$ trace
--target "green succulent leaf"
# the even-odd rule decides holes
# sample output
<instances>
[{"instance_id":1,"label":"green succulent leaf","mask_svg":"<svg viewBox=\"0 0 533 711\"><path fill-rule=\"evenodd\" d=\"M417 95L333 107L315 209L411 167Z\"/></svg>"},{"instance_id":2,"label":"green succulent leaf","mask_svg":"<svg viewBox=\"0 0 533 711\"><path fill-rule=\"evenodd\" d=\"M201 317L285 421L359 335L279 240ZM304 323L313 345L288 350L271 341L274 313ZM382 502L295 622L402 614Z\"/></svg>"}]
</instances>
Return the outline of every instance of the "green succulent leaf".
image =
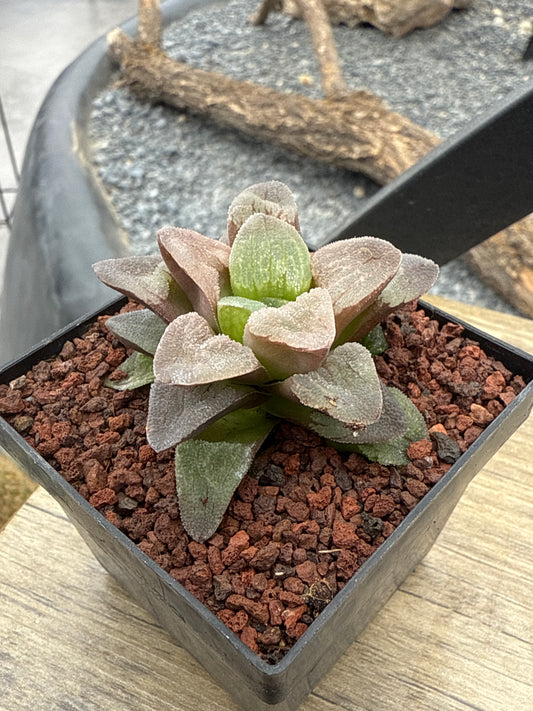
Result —
<instances>
[{"instance_id":1,"label":"green succulent leaf","mask_svg":"<svg viewBox=\"0 0 533 711\"><path fill-rule=\"evenodd\" d=\"M310 288L312 275L309 251L298 231L286 222L270 215L254 214L245 221L233 243L229 261L229 270L233 294L255 300L267 298L285 299L291 301Z\"/></svg>"},{"instance_id":2,"label":"green succulent leaf","mask_svg":"<svg viewBox=\"0 0 533 711\"><path fill-rule=\"evenodd\" d=\"M289 303L287 299L272 298L266 297L261 299L261 302L267 306L278 308L286 304L287 303Z\"/></svg>"},{"instance_id":3,"label":"green succulent leaf","mask_svg":"<svg viewBox=\"0 0 533 711\"><path fill-rule=\"evenodd\" d=\"M259 213L273 216L288 223L299 231L298 214L295 199L288 187L279 181L269 181L250 186L243 191L232 201L228 213L228 236L229 244L232 245L239 230L244 223L251 215Z\"/></svg>"},{"instance_id":4,"label":"green succulent leaf","mask_svg":"<svg viewBox=\"0 0 533 711\"><path fill-rule=\"evenodd\" d=\"M383 403L382 413L378 420L361 429L354 430L345 424L327 414L280 397L271 397L264 406L271 414L308 428L312 430L329 441L334 447L351 450L358 443L371 443L389 441L407 433L407 423L403 408L389 388L381 384ZM338 445L351 445L346 447Z\"/></svg>"},{"instance_id":5,"label":"green succulent leaf","mask_svg":"<svg viewBox=\"0 0 533 711\"><path fill-rule=\"evenodd\" d=\"M192 310L191 302L169 273L160 257L150 257L133 256L129 257L106 259L92 265L97 277L105 284L123 294L136 300L147 307L168 323L178 316Z\"/></svg>"},{"instance_id":6,"label":"green succulent leaf","mask_svg":"<svg viewBox=\"0 0 533 711\"><path fill-rule=\"evenodd\" d=\"M106 322L106 328L122 342L126 346L147 355L153 355L167 325L161 318L148 309L144 309L111 316Z\"/></svg>"},{"instance_id":7,"label":"green succulent leaf","mask_svg":"<svg viewBox=\"0 0 533 711\"><path fill-rule=\"evenodd\" d=\"M235 490L249 469L257 451L276 422L260 410L238 410L217 421L212 427L204 431L202 438L183 442L176 447L175 461L176 483L181 519L186 530L197 541L202 542L208 539L218 528Z\"/></svg>"},{"instance_id":8,"label":"green succulent leaf","mask_svg":"<svg viewBox=\"0 0 533 711\"><path fill-rule=\"evenodd\" d=\"M200 439L213 442L230 441L237 441L255 446L259 449L258 439L265 438L278 421L267 413L262 406L252 408L240 409L230 412L216 421L206 430L201 435Z\"/></svg>"},{"instance_id":9,"label":"green succulent leaf","mask_svg":"<svg viewBox=\"0 0 533 711\"><path fill-rule=\"evenodd\" d=\"M189 387L156 382L150 388L149 404L147 424L147 438L150 445L155 451L159 452L197 435L208 427L216 420L234 409L256 405L263 397L260 393L249 387L219 382Z\"/></svg>"},{"instance_id":10,"label":"green succulent leaf","mask_svg":"<svg viewBox=\"0 0 533 711\"><path fill-rule=\"evenodd\" d=\"M316 288L297 297L295 301L290 301L278 308L265 308L254 312L249 319L244 330L243 344L249 346L274 379L280 380L296 373L306 373L317 369L325 359L329 352L335 336L335 323L333 309L329 294L325 289Z\"/></svg>"},{"instance_id":11,"label":"green succulent leaf","mask_svg":"<svg viewBox=\"0 0 533 711\"><path fill-rule=\"evenodd\" d=\"M191 230L171 227L165 227L158 232L157 238L160 250L168 269L176 281L187 295L196 312L205 318L213 330L217 330L216 306L219 299L231 293L230 288L228 266L230 247Z\"/></svg>"},{"instance_id":12,"label":"green succulent leaf","mask_svg":"<svg viewBox=\"0 0 533 711\"><path fill-rule=\"evenodd\" d=\"M357 343L351 343L340 346L331 352L321 366L315 371L304 374L295 374L276 386L278 394L325 413L355 429L360 429L378 420L381 414L383 401L380 382L371 355L365 347Z\"/></svg>"},{"instance_id":13,"label":"green succulent leaf","mask_svg":"<svg viewBox=\"0 0 533 711\"><path fill-rule=\"evenodd\" d=\"M349 334L349 340L355 340L359 341L377 325L382 322L391 311L419 297L428 291L438 278L439 268L434 262L418 255L402 254L401 264L395 276L383 290L377 299L357 317L347 330Z\"/></svg>"},{"instance_id":14,"label":"green succulent leaf","mask_svg":"<svg viewBox=\"0 0 533 711\"><path fill-rule=\"evenodd\" d=\"M381 324L378 324L365 336L359 342L368 349L373 356L379 355L387 350L389 346L388 342Z\"/></svg>"},{"instance_id":15,"label":"green succulent leaf","mask_svg":"<svg viewBox=\"0 0 533 711\"><path fill-rule=\"evenodd\" d=\"M130 390L138 388L144 385L153 383L154 379L153 364L153 357L139 352L134 352L119 366L119 370L126 373L126 377L120 380L106 380L104 384L109 387L119 391Z\"/></svg>"},{"instance_id":16,"label":"green succulent leaf","mask_svg":"<svg viewBox=\"0 0 533 711\"><path fill-rule=\"evenodd\" d=\"M321 248L312 255L312 267L314 284L327 289L331 296L335 314L337 333L337 344L347 340L343 336L345 330L357 315L376 299L378 295L392 279L400 266L401 252L389 242L373 237L358 237L332 243Z\"/></svg>"},{"instance_id":17,"label":"green succulent leaf","mask_svg":"<svg viewBox=\"0 0 533 711\"><path fill-rule=\"evenodd\" d=\"M249 381L258 380L265 382L269 377L263 367L249 348L233 340L228 336L223 334L215 335L206 320L196 313L192 312L179 317L169 324L161 339L154 358L154 372L159 382L187 386L197 385L247 376Z\"/></svg>"},{"instance_id":18,"label":"green succulent leaf","mask_svg":"<svg viewBox=\"0 0 533 711\"><path fill-rule=\"evenodd\" d=\"M228 296L219 300L217 306L217 314L220 330L234 340L243 343L243 338L244 330L251 313L260 309L266 308L265 303L236 296Z\"/></svg>"},{"instance_id":19,"label":"green succulent leaf","mask_svg":"<svg viewBox=\"0 0 533 711\"><path fill-rule=\"evenodd\" d=\"M428 438L428 431L424 418L409 398L396 388L389 388L391 392L403 409L407 427L405 434L389 442L370 444L358 444L354 446L353 451L357 451L371 461L376 461L387 466L393 465L398 466L405 465L409 462L406 451L410 443Z\"/></svg>"},{"instance_id":20,"label":"green succulent leaf","mask_svg":"<svg viewBox=\"0 0 533 711\"><path fill-rule=\"evenodd\" d=\"M319 434L338 443L349 444L371 444L391 441L407 434L408 428L407 420L403 406L399 402L396 396L396 388L384 386L381 382L383 405L380 417L377 421L351 434L340 430L335 431L330 425L329 428L321 427Z\"/></svg>"}]
</instances>

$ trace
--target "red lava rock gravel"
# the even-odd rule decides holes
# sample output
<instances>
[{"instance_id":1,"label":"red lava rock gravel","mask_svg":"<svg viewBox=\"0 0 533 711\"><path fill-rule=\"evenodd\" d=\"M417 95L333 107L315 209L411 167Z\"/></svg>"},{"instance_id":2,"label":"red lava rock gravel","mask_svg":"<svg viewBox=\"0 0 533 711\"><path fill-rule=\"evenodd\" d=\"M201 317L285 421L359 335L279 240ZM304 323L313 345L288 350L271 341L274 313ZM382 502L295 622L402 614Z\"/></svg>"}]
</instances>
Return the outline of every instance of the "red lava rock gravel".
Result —
<instances>
[{"instance_id":1,"label":"red lava rock gravel","mask_svg":"<svg viewBox=\"0 0 533 711\"><path fill-rule=\"evenodd\" d=\"M305 631L319 613L457 459L524 386L523 379L488 357L477 344L463 338L460 325L448 324L441 327L413 304L387 320L386 331L390 349L375 360L382 381L397 386L412 399L427 420L431 439L413 443L408 449L409 465L391 468L367 461L358 454L339 453L313 433L285 423L279 426L255 462L251 473L242 481L217 532L203 545L190 539L180 521L175 490L172 449L156 455L145 440L148 387L122 393L104 386L106 378L120 378L119 366L128 353L106 331L102 316L83 338L66 343L54 362L42 362L8 386L0 384L0 413L95 507L141 549L219 617L243 642L269 662L275 663Z\"/></svg>"}]
</instances>

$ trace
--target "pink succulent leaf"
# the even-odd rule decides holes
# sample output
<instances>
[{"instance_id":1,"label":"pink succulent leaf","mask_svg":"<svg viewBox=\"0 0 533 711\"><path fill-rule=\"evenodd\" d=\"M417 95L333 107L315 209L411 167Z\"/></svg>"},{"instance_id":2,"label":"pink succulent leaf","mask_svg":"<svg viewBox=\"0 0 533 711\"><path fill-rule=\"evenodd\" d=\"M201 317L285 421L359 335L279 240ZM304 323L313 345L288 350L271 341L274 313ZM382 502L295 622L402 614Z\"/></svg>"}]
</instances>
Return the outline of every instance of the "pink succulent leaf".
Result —
<instances>
[{"instance_id":1,"label":"pink succulent leaf","mask_svg":"<svg viewBox=\"0 0 533 711\"><path fill-rule=\"evenodd\" d=\"M295 199L288 187L279 181L269 181L250 186L240 193L231 203L228 214L228 242L231 246L242 224L252 215L258 213L271 215L288 223L299 231L298 213Z\"/></svg>"},{"instance_id":2,"label":"pink succulent leaf","mask_svg":"<svg viewBox=\"0 0 533 711\"><path fill-rule=\"evenodd\" d=\"M379 296L354 322L352 332L349 337L350 340L359 340L385 319L390 312L400 306L420 297L430 289L438 278L439 266L432 261L419 255L403 254L400 266L395 276L383 290Z\"/></svg>"},{"instance_id":3,"label":"pink succulent leaf","mask_svg":"<svg viewBox=\"0 0 533 711\"><path fill-rule=\"evenodd\" d=\"M358 343L348 343L338 347L330 353L324 362L316 371L305 374L295 374L276 386L274 391L283 396L327 414L354 429L361 429L378 420L381 414L383 401L380 383L372 357L368 350Z\"/></svg>"},{"instance_id":4,"label":"pink succulent leaf","mask_svg":"<svg viewBox=\"0 0 533 711\"><path fill-rule=\"evenodd\" d=\"M306 373L317 369L327 357L335 336L335 323L333 309L329 293L324 289L316 288L297 297L296 301L291 301L279 308L269 307L254 311L249 317L244 330L243 344L249 346L274 379L280 380L296 373Z\"/></svg>"},{"instance_id":5,"label":"pink succulent leaf","mask_svg":"<svg viewBox=\"0 0 533 711\"><path fill-rule=\"evenodd\" d=\"M165 227L158 232L158 241L161 253L170 272L176 281L187 295L193 306L195 311L205 318L213 329L217 331L216 306L219 299L231 293L228 268L230 247L191 230L171 227Z\"/></svg>"},{"instance_id":6,"label":"pink succulent leaf","mask_svg":"<svg viewBox=\"0 0 533 711\"><path fill-rule=\"evenodd\" d=\"M176 318L165 330L154 357L154 372L157 380L163 383L191 386L209 383L247 376L268 379L266 372L251 350L247 347L222 334L216 336L207 321L194 311Z\"/></svg>"},{"instance_id":7,"label":"pink succulent leaf","mask_svg":"<svg viewBox=\"0 0 533 711\"><path fill-rule=\"evenodd\" d=\"M404 253L397 273L381 293L378 301L382 302L392 309L418 298L427 292L435 283L439 274L439 266L431 260L418 255Z\"/></svg>"},{"instance_id":8,"label":"pink succulent leaf","mask_svg":"<svg viewBox=\"0 0 533 711\"><path fill-rule=\"evenodd\" d=\"M105 284L125 295L134 299L147 307L168 323L178 316L192 310L191 303L185 294L171 276L160 257L154 256L133 256L127 257L106 259L92 265L98 278Z\"/></svg>"},{"instance_id":9,"label":"pink succulent leaf","mask_svg":"<svg viewBox=\"0 0 533 711\"><path fill-rule=\"evenodd\" d=\"M389 242L373 237L358 237L332 243L321 248L311 255L312 269L314 284L328 290L332 299L336 322L337 338L341 335L354 318L373 302L395 275L401 263L401 252Z\"/></svg>"},{"instance_id":10,"label":"pink succulent leaf","mask_svg":"<svg viewBox=\"0 0 533 711\"><path fill-rule=\"evenodd\" d=\"M122 343L127 347L146 354L153 356L157 348L159 342L166 328L166 323L149 309L143 309L115 315L106 320L106 328Z\"/></svg>"},{"instance_id":11,"label":"pink succulent leaf","mask_svg":"<svg viewBox=\"0 0 533 711\"><path fill-rule=\"evenodd\" d=\"M219 382L189 387L169 384L155 381L150 389L147 429L147 441L155 451L159 452L197 435L219 418L231 411L241 407L250 407L258 403L262 398L261 394L249 387Z\"/></svg>"}]
</instances>

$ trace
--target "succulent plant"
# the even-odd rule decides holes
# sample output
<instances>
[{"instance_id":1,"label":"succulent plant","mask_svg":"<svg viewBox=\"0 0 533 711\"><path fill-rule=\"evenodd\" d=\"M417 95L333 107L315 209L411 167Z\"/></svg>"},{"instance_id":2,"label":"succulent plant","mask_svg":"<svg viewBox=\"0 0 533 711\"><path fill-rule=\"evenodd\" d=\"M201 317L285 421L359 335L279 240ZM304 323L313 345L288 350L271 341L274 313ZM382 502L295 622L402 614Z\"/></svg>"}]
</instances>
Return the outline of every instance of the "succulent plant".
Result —
<instances>
[{"instance_id":1,"label":"succulent plant","mask_svg":"<svg viewBox=\"0 0 533 711\"><path fill-rule=\"evenodd\" d=\"M216 241L187 229L165 227L157 233L161 256L111 258L93 265L100 280L147 307L109 317L106 328L133 351L121 367L126 377L107 384L121 390L151 383L146 438L156 452L175 446L176 485L182 521L190 536L201 542L215 533L235 490L273 426L282 418L312 429L339 448L353 450L384 464L404 464L408 444L427 435L424 419L409 399L395 388L382 385L371 354L387 347L380 324L389 312L426 292L437 278L438 266L421 256L403 254L389 242L373 237L360 237L334 242L311 254L300 234L295 200L286 185L273 181L248 187L230 205L226 240Z\"/></svg>"}]
</instances>

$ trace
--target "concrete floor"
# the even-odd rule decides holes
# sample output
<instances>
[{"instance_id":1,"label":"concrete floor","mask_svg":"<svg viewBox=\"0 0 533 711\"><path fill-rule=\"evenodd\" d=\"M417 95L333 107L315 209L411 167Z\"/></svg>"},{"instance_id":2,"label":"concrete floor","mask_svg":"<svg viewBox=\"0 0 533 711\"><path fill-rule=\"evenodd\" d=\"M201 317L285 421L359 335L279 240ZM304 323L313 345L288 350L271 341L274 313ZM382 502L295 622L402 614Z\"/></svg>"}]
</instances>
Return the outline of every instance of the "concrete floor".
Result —
<instances>
[{"instance_id":1,"label":"concrete floor","mask_svg":"<svg viewBox=\"0 0 533 711\"><path fill-rule=\"evenodd\" d=\"M136 13L137 0L0 0L0 95L12 142L17 166L20 171L28 137L39 108L51 85L64 68L73 60L93 41ZM10 209L13 205L16 180L3 133L0 127L0 185ZM9 228L0 224L0 290L9 238Z\"/></svg>"}]
</instances>

